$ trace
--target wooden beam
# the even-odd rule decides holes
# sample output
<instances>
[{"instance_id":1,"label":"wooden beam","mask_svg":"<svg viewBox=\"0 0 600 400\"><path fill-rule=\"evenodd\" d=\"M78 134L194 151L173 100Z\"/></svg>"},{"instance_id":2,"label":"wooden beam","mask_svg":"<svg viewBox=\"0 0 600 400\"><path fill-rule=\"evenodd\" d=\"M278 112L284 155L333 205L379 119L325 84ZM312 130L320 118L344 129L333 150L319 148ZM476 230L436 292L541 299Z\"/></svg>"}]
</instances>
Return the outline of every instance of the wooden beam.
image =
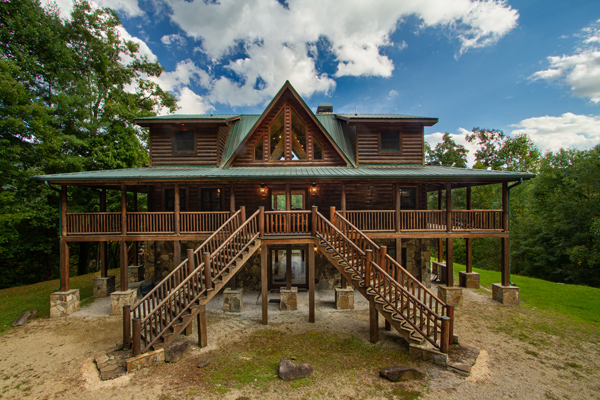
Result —
<instances>
[{"instance_id":1,"label":"wooden beam","mask_svg":"<svg viewBox=\"0 0 600 400\"><path fill-rule=\"evenodd\" d=\"M315 258L314 245L308 245L308 274L309 296L309 323L315 323Z\"/></svg>"},{"instance_id":2,"label":"wooden beam","mask_svg":"<svg viewBox=\"0 0 600 400\"><path fill-rule=\"evenodd\" d=\"M262 324L267 326L268 322L268 269L267 271L268 265L267 261L268 251L268 246L263 242L261 245L260 254L261 252L261 283L262 305Z\"/></svg>"},{"instance_id":3,"label":"wooden beam","mask_svg":"<svg viewBox=\"0 0 600 400\"><path fill-rule=\"evenodd\" d=\"M446 255L446 274L447 272L446 281L448 287L454 287L454 282L453 259L453 238L447 238Z\"/></svg>"},{"instance_id":4,"label":"wooden beam","mask_svg":"<svg viewBox=\"0 0 600 400\"><path fill-rule=\"evenodd\" d=\"M399 190L400 190L398 182L393 185L394 186L394 190L395 196L394 194L395 208L394 206L395 214L395 228L396 232L400 232L401 228L401 218L400 220L401 214L400 215L401 207L401 198Z\"/></svg>"},{"instance_id":5,"label":"wooden beam","mask_svg":"<svg viewBox=\"0 0 600 400\"><path fill-rule=\"evenodd\" d=\"M125 240L120 240L120 278L121 284L120 282L121 291L125 291L128 290L128 264L127 243Z\"/></svg>"},{"instance_id":6,"label":"wooden beam","mask_svg":"<svg viewBox=\"0 0 600 400\"><path fill-rule=\"evenodd\" d=\"M467 238L465 239L466 263L466 272L468 273L472 273L473 262L472 257L472 245L473 239L471 238Z\"/></svg>"},{"instance_id":7,"label":"wooden beam","mask_svg":"<svg viewBox=\"0 0 600 400\"><path fill-rule=\"evenodd\" d=\"M199 305L199 311L197 315L198 340L199 348L203 348L207 346L207 333L206 314L206 310L205 305Z\"/></svg>"},{"instance_id":8,"label":"wooden beam","mask_svg":"<svg viewBox=\"0 0 600 400\"><path fill-rule=\"evenodd\" d=\"M236 205L235 196L234 185L232 182L230 185L230 211L233 215L236 211Z\"/></svg>"},{"instance_id":9,"label":"wooden beam","mask_svg":"<svg viewBox=\"0 0 600 400\"><path fill-rule=\"evenodd\" d=\"M446 216L447 232L451 232L452 230L452 198L451 183L447 181L446 186Z\"/></svg>"},{"instance_id":10,"label":"wooden beam","mask_svg":"<svg viewBox=\"0 0 600 400\"><path fill-rule=\"evenodd\" d=\"M174 242L173 240L174 250L173 258L174 262L174 268L178 266L181 262L181 243L179 240L175 240Z\"/></svg>"},{"instance_id":11,"label":"wooden beam","mask_svg":"<svg viewBox=\"0 0 600 400\"><path fill-rule=\"evenodd\" d=\"M108 276L107 255L107 242L100 242L100 263L101 277L105 278ZM100 193L100 212L106 212L106 189L103 188Z\"/></svg>"},{"instance_id":12,"label":"wooden beam","mask_svg":"<svg viewBox=\"0 0 600 400\"><path fill-rule=\"evenodd\" d=\"M407 267L404 265L402 265L402 239L400 238L395 238L396 257L396 261L400 264L405 268Z\"/></svg>"},{"instance_id":13,"label":"wooden beam","mask_svg":"<svg viewBox=\"0 0 600 400\"><path fill-rule=\"evenodd\" d=\"M180 235L180 209L181 211L180 202L180 188L178 184L175 184L174 191L174 230L176 235Z\"/></svg>"},{"instance_id":14,"label":"wooden beam","mask_svg":"<svg viewBox=\"0 0 600 400\"><path fill-rule=\"evenodd\" d=\"M508 242L508 238L502 238L501 241L501 284L504 286L509 286L510 284L509 258L510 256Z\"/></svg>"},{"instance_id":15,"label":"wooden beam","mask_svg":"<svg viewBox=\"0 0 600 400\"><path fill-rule=\"evenodd\" d=\"M68 204L67 198L68 194L67 190L67 185L62 185L61 188L61 236L64 236L63 237L67 235L67 208Z\"/></svg>"},{"instance_id":16,"label":"wooden beam","mask_svg":"<svg viewBox=\"0 0 600 400\"><path fill-rule=\"evenodd\" d=\"M60 274L61 280L61 286L60 291L65 292L69 291L70 287L69 282L69 271L70 267L69 262L69 247L67 242L62 238L60 243L61 247L61 251L60 258L61 258L60 262L61 266Z\"/></svg>"},{"instance_id":17,"label":"wooden beam","mask_svg":"<svg viewBox=\"0 0 600 400\"><path fill-rule=\"evenodd\" d=\"M291 290L292 284L292 252L291 245L287 245L285 250L286 252L286 288L287 290Z\"/></svg>"},{"instance_id":18,"label":"wooden beam","mask_svg":"<svg viewBox=\"0 0 600 400\"><path fill-rule=\"evenodd\" d=\"M127 198L126 185L122 183L121 188L121 234L126 236L127 232Z\"/></svg>"},{"instance_id":19,"label":"wooden beam","mask_svg":"<svg viewBox=\"0 0 600 400\"><path fill-rule=\"evenodd\" d=\"M377 343L379 340L379 323L378 312L376 308L375 309L375 304L373 300L370 300L369 305L369 310L370 332L370 343Z\"/></svg>"}]
</instances>

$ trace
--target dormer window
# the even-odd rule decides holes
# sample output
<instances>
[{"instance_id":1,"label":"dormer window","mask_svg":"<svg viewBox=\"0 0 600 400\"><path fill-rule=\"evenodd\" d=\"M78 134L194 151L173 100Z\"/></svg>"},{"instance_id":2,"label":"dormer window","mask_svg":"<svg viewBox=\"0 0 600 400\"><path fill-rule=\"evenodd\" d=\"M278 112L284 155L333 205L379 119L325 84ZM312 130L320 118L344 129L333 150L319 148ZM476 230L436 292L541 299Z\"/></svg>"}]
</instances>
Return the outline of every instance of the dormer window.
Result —
<instances>
[{"instance_id":1,"label":"dormer window","mask_svg":"<svg viewBox=\"0 0 600 400\"><path fill-rule=\"evenodd\" d=\"M317 160L323 159L323 148L310 133L307 125L291 106L285 106L279 112L268 127L268 140L263 142L260 138L254 149L254 160L264 160L262 154L264 144L269 146L267 153L269 161L300 161L312 159ZM312 140L314 151L312 158L309 154L309 146Z\"/></svg>"},{"instance_id":2,"label":"dormer window","mask_svg":"<svg viewBox=\"0 0 600 400\"><path fill-rule=\"evenodd\" d=\"M179 130L174 132L174 146L173 148L176 153L195 153L195 136L194 131L185 131Z\"/></svg>"},{"instance_id":3,"label":"dormer window","mask_svg":"<svg viewBox=\"0 0 600 400\"><path fill-rule=\"evenodd\" d=\"M400 131L398 130L381 130L380 133L380 151L394 151L398 152L401 148Z\"/></svg>"}]
</instances>

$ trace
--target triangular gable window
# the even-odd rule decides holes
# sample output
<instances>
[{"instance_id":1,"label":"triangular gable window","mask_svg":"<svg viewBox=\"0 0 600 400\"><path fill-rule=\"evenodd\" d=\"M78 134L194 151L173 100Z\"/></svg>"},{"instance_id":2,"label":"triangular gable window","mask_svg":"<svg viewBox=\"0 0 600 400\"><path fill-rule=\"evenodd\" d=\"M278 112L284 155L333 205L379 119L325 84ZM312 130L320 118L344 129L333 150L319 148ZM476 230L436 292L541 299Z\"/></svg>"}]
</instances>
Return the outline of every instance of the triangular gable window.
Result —
<instances>
[{"instance_id":1,"label":"triangular gable window","mask_svg":"<svg viewBox=\"0 0 600 400\"><path fill-rule=\"evenodd\" d=\"M306 124L291 106L285 105L279 112L269 125L268 130L268 141L259 140L255 148L254 160L267 161L258 155L263 151L263 146L268 146L268 151L264 152L269 161L294 161L317 160L323 159L323 149L321 144L314 138L314 134L310 132ZM311 145L316 146L314 150L318 153L311 154Z\"/></svg>"}]
</instances>

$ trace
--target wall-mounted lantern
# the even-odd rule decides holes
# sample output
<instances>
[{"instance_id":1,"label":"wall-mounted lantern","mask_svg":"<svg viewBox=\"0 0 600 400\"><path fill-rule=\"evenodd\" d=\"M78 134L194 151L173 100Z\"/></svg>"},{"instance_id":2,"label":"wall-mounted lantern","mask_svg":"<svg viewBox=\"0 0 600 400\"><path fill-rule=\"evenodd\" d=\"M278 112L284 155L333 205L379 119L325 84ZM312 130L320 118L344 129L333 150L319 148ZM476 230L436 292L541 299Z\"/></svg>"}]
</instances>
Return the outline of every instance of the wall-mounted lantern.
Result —
<instances>
[{"instance_id":1,"label":"wall-mounted lantern","mask_svg":"<svg viewBox=\"0 0 600 400\"><path fill-rule=\"evenodd\" d=\"M317 191L317 186L316 184L312 184L309 189L311 194L315 194Z\"/></svg>"},{"instance_id":2,"label":"wall-mounted lantern","mask_svg":"<svg viewBox=\"0 0 600 400\"><path fill-rule=\"evenodd\" d=\"M266 189L267 189L265 185L263 184L261 184L260 187L260 192L261 194L265 194L266 193Z\"/></svg>"}]
</instances>

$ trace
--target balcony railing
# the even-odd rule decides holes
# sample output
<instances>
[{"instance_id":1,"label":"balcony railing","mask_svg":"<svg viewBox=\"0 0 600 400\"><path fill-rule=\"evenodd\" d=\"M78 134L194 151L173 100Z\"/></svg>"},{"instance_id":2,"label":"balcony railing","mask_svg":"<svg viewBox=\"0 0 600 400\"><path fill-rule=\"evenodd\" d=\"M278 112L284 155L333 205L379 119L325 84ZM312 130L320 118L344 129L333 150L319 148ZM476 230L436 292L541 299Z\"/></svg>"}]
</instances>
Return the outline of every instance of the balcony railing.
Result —
<instances>
[{"instance_id":1,"label":"balcony railing","mask_svg":"<svg viewBox=\"0 0 600 400\"><path fill-rule=\"evenodd\" d=\"M230 212L180 212L178 227L174 212L129 212L125 214L126 229L122 230L123 214L116 212L102 212L98 213L70 213L66 215L66 236L92 235L99 236L105 235L150 235L201 234L208 234L217 230L229 218ZM394 210L347 210L346 217L353 225L364 232L447 232L447 212L443 210L401 210L398 216ZM472 231L503 231L503 210L452 210L451 221L451 230L459 232ZM265 234L270 235L310 234L311 230L310 210L292 210L290 211L265 211Z\"/></svg>"}]
</instances>

